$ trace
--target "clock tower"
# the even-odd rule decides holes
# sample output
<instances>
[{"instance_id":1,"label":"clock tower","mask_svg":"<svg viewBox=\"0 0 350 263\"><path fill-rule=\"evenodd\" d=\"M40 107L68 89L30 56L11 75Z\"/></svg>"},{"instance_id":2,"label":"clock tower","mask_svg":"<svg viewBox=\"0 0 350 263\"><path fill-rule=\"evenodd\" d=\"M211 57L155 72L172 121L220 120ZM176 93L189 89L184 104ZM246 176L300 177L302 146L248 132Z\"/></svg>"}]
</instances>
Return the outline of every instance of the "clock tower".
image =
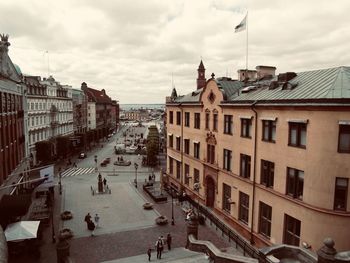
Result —
<instances>
[{"instance_id":1,"label":"clock tower","mask_svg":"<svg viewBox=\"0 0 350 263\"><path fill-rule=\"evenodd\" d=\"M203 88L205 86L206 82L205 73L205 69L202 61L201 59L198 69L197 85L197 89Z\"/></svg>"}]
</instances>

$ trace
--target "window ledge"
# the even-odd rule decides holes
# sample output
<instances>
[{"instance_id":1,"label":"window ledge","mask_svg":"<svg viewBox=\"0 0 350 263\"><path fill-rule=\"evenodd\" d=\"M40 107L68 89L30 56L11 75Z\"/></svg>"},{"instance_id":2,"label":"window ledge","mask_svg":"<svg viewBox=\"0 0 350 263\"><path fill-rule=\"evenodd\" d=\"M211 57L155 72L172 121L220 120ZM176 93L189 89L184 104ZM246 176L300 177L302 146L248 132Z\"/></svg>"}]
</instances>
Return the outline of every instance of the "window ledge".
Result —
<instances>
[{"instance_id":1,"label":"window ledge","mask_svg":"<svg viewBox=\"0 0 350 263\"><path fill-rule=\"evenodd\" d=\"M306 149L306 146L298 145L288 144L288 146L296 148L305 149Z\"/></svg>"},{"instance_id":2,"label":"window ledge","mask_svg":"<svg viewBox=\"0 0 350 263\"><path fill-rule=\"evenodd\" d=\"M266 140L262 139L262 141L267 143L271 143L275 144L277 142L274 140Z\"/></svg>"}]
</instances>

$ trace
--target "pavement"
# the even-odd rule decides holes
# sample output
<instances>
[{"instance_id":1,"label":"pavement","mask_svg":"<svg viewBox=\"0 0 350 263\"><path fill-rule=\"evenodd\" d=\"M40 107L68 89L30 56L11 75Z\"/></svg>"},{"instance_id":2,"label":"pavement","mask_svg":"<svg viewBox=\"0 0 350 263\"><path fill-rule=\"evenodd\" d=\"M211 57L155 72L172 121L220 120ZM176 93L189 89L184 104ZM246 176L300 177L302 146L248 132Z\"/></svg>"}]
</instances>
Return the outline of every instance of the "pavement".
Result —
<instances>
[{"instance_id":1,"label":"pavement","mask_svg":"<svg viewBox=\"0 0 350 263\"><path fill-rule=\"evenodd\" d=\"M104 144L103 148L94 149L85 160L76 160L78 167L95 167L94 155L98 155L99 160L110 157L112 162L102 169L99 165L97 173L78 174L74 176L62 178L63 191L61 196L57 188L55 192L54 214L53 219L54 225L49 226L44 229L41 245L41 256L38 260L30 257L24 257L10 260L10 263L24 262L28 263L37 262L56 263L56 243L52 242L59 229L67 227L73 230L74 236L70 241L70 254L72 261L76 263L111 262L148 262L146 253L149 248L153 248L158 237L162 235L165 237L169 232L172 236L172 250L164 252L164 258L161 262L206 262L203 254L193 252L185 249L187 227L184 214L179 203L171 202L170 195L167 202L154 204L154 210L144 210L142 206L145 202L153 202L149 196L142 190L142 184L148 176L151 171L148 167L139 166L137 173L138 188L133 183L136 176L136 172L133 165L126 167L117 167L112 164L116 156L113 152L117 134ZM199 239L210 241L219 248L233 253L237 253L233 247L233 243L223 239L220 232L208 224L199 226L198 235ZM90 187L97 188L97 176L98 172L107 180L107 184L111 190L111 194L98 194L92 195ZM87 230L84 218L89 211L93 218L96 212L100 217L99 227L95 230L95 236L90 236L91 233ZM160 215L165 215L169 220L169 224L162 226L155 225L155 218ZM60 213L66 210L73 212L73 219L66 221L60 220ZM140 157L136 155L124 155L124 160L141 163ZM170 224L172 213L173 207L175 225ZM156 180L159 181L159 172L155 172ZM152 258L156 260L154 251Z\"/></svg>"}]
</instances>

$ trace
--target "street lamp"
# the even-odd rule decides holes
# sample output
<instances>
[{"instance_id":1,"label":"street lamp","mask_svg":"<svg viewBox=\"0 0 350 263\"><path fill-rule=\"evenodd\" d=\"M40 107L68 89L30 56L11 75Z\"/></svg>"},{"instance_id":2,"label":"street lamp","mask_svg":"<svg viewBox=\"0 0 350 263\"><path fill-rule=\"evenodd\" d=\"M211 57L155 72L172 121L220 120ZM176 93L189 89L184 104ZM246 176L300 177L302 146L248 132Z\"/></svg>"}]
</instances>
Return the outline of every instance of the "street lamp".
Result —
<instances>
[{"instance_id":1,"label":"street lamp","mask_svg":"<svg viewBox=\"0 0 350 263\"><path fill-rule=\"evenodd\" d=\"M197 199L198 203L198 209L197 207L198 211L198 218L200 213L199 207L200 209L199 198L199 189L201 189L201 187L199 183L194 183L193 186L194 190L198 192L198 201Z\"/></svg>"},{"instance_id":2,"label":"street lamp","mask_svg":"<svg viewBox=\"0 0 350 263\"><path fill-rule=\"evenodd\" d=\"M94 156L95 166L95 171L99 170L98 169L97 164L97 155Z\"/></svg>"},{"instance_id":3,"label":"street lamp","mask_svg":"<svg viewBox=\"0 0 350 263\"><path fill-rule=\"evenodd\" d=\"M171 189L172 204L172 219L171 224L174 225L175 225L174 216L174 207L173 202L174 204L173 200L174 190L173 188L169 188Z\"/></svg>"},{"instance_id":4,"label":"street lamp","mask_svg":"<svg viewBox=\"0 0 350 263\"><path fill-rule=\"evenodd\" d=\"M60 167L58 173L59 171L59 193L61 196L62 192L62 184L61 180L62 176L61 172L61 168Z\"/></svg>"},{"instance_id":5,"label":"street lamp","mask_svg":"<svg viewBox=\"0 0 350 263\"><path fill-rule=\"evenodd\" d=\"M135 186L137 189L137 174L138 164L136 163L134 163L135 169Z\"/></svg>"}]
</instances>

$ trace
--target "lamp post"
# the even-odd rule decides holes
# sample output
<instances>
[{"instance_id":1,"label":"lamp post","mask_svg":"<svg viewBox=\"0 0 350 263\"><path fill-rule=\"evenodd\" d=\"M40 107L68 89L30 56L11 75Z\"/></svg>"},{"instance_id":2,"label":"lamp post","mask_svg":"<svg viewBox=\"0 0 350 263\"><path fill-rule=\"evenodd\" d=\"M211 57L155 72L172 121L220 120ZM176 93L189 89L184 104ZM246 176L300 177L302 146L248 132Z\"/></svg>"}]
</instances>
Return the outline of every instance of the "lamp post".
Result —
<instances>
[{"instance_id":1,"label":"lamp post","mask_svg":"<svg viewBox=\"0 0 350 263\"><path fill-rule=\"evenodd\" d=\"M198 201L197 199L198 203L197 202L198 207L197 209L198 211L198 218L199 216L199 211L200 213L199 207L200 209L199 198L199 189L201 188L199 183L194 183L193 187L196 192L197 190L198 194Z\"/></svg>"},{"instance_id":2,"label":"lamp post","mask_svg":"<svg viewBox=\"0 0 350 263\"><path fill-rule=\"evenodd\" d=\"M137 189L137 174L138 164L136 163L134 163L135 169L135 186Z\"/></svg>"},{"instance_id":3,"label":"lamp post","mask_svg":"<svg viewBox=\"0 0 350 263\"><path fill-rule=\"evenodd\" d=\"M60 167L58 173L59 171L59 194L62 195L62 184L61 180L62 176L61 172L61 168Z\"/></svg>"},{"instance_id":4,"label":"lamp post","mask_svg":"<svg viewBox=\"0 0 350 263\"><path fill-rule=\"evenodd\" d=\"M173 200L173 196L174 194L173 190L174 192L173 188L171 188L171 192L172 202L172 207L171 205L172 209L172 219L171 224L174 225L175 225L174 216L174 207L173 202L174 204Z\"/></svg>"}]
</instances>

